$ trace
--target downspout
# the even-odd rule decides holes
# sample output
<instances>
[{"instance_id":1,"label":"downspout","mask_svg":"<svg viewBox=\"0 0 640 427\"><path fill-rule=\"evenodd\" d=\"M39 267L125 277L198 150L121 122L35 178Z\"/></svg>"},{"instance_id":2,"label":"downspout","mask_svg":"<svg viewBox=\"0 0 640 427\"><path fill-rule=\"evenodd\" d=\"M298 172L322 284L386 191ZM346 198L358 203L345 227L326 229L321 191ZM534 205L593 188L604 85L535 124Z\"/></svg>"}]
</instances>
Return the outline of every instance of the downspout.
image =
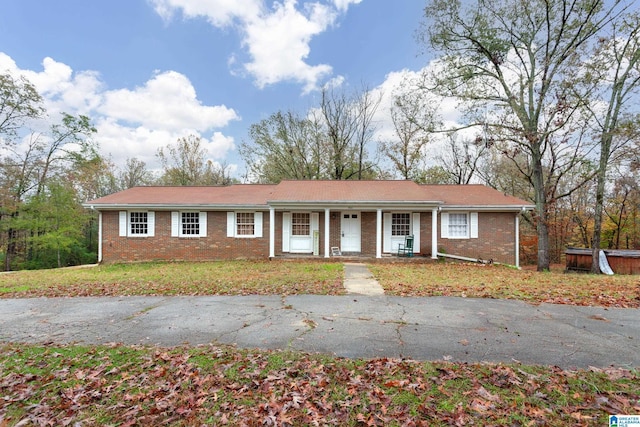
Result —
<instances>
[{"instance_id":1,"label":"downspout","mask_svg":"<svg viewBox=\"0 0 640 427\"><path fill-rule=\"evenodd\" d=\"M272 259L275 257L275 209L272 207L270 207L269 212L269 258Z\"/></svg>"},{"instance_id":2,"label":"downspout","mask_svg":"<svg viewBox=\"0 0 640 427\"><path fill-rule=\"evenodd\" d=\"M519 217L520 213L516 213L515 218L515 264L516 268L520 268L519 261L519 255L520 257L519 248L520 241L519 236Z\"/></svg>"},{"instance_id":3,"label":"downspout","mask_svg":"<svg viewBox=\"0 0 640 427\"><path fill-rule=\"evenodd\" d=\"M98 210L98 251L97 262L100 263L102 262L103 253L102 249L103 239L103 233L102 216L102 212ZM95 210L95 208L92 204L91 209L91 210Z\"/></svg>"}]
</instances>

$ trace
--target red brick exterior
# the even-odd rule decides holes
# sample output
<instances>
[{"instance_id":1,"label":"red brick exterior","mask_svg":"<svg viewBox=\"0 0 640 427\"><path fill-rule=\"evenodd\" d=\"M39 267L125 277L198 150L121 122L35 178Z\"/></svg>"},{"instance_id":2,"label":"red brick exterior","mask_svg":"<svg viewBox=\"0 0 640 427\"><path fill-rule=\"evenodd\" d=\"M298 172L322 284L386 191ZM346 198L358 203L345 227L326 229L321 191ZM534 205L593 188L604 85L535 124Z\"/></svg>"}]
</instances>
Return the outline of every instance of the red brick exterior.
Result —
<instances>
[{"instance_id":1,"label":"red brick exterior","mask_svg":"<svg viewBox=\"0 0 640 427\"><path fill-rule=\"evenodd\" d=\"M119 237L119 211L102 211L102 261L106 263L157 260L188 260L199 261L225 259L264 259L269 257L269 211L263 211L263 238L243 238L227 237L227 211L209 211L207 217L207 237L191 238L171 237L171 213L167 211L155 211L155 237ZM438 251L466 257L487 259L510 264L515 264L515 213L480 212L478 216L478 238L470 239L444 239L440 237L440 218L438 218ZM377 215L375 211L362 211L361 216L361 255L376 257L376 221ZM420 212L420 255L431 257L432 225L431 212ZM341 218L341 211L331 211L329 245L340 247L341 232L340 228ZM282 212L275 212L275 256L287 255L282 251ZM324 243L324 211L319 211L319 256L323 257L325 252Z\"/></svg>"},{"instance_id":2,"label":"red brick exterior","mask_svg":"<svg viewBox=\"0 0 640 427\"><path fill-rule=\"evenodd\" d=\"M199 261L220 259L267 258L269 254L269 211L263 213L263 238L237 238L227 237L227 212L209 211L207 217L207 237L171 237L171 211L155 211L155 237L119 237L119 211L103 211L102 216L102 224L103 228L102 239L102 261L107 263L158 260L188 260Z\"/></svg>"},{"instance_id":3,"label":"red brick exterior","mask_svg":"<svg viewBox=\"0 0 640 427\"><path fill-rule=\"evenodd\" d=\"M454 255L486 260L492 259L497 262L505 263L515 265L515 219L517 214L512 212L479 212L478 217L478 238L466 239L444 239L440 237L440 221L438 224L438 251Z\"/></svg>"}]
</instances>

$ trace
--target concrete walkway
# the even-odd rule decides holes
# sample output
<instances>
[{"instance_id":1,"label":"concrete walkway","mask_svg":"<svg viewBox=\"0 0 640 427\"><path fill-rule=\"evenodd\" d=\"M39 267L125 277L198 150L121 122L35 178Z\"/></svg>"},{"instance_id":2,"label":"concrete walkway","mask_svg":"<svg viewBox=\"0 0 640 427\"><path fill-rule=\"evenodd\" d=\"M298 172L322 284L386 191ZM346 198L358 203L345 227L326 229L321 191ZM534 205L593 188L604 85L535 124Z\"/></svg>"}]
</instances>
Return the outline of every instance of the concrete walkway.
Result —
<instances>
[{"instance_id":1,"label":"concrete walkway","mask_svg":"<svg viewBox=\"0 0 640 427\"><path fill-rule=\"evenodd\" d=\"M246 348L287 349L326 353L344 357L361 358L385 357L472 362L520 362L528 364L555 365L565 368L609 367L640 367L640 309L612 309L545 304L534 306L519 301L440 297L420 298L354 295L338 296L300 295L284 297L274 296L142 297L107 297L0 299L0 341L26 342L43 344L74 343L96 344L116 342L120 343L169 346L184 344L192 345L214 343L235 345Z\"/></svg>"},{"instance_id":2,"label":"concrete walkway","mask_svg":"<svg viewBox=\"0 0 640 427\"><path fill-rule=\"evenodd\" d=\"M349 294L355 294L372 296L384 294L384 290L373 276L365 264L361 263L344 263L344 287Z\"/></svg>"}]
</instances>

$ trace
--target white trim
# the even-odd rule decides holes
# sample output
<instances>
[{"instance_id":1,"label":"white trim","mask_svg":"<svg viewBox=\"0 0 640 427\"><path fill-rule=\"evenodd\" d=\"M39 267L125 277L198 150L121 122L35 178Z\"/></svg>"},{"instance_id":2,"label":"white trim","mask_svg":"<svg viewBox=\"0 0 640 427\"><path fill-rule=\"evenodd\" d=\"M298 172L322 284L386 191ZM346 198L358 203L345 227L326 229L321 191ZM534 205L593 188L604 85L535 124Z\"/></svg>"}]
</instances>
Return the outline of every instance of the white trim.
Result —
<instances>
[{"instance_id":1,"label":"white trim","mask_svg":"<svg viewBox=\"0 0 640 427\"><path fill-rule=\"evenodd\" d=\"M382 252L383 230L383 218L381 209L377 209L376 212L376 258L382 258Z\"/></svg>"},{"instance_id":2,"label":"white trim","mask_svg":"<svg viewBox=\"0 0 640 427\"><path fill-rule=\"evenodd\" d=\"M440 214L441 218L441 237L445 239L449 239L449 215L447 212L443 212Z\"/></svg>"},{"instance_id":3,"label":"white trim","mask_svg":"<svg viewBox=\"0 0 640 427\"><path fill-rule=\"evenodd\" d=\"M391 239L392 217L392 212L385 212L383 215L383 236L384 234L383 243L383 253L391 253Z\"/></svg>"},{"instance_id":4,"label":"white trim","mask_svg":"<svg viewBox=\"0 0 640 427\"><path fill-rule=\"evenodd\" d=\"M515 265L518 269L520 267L519 262L519 255L520 257L519 250L519 214L516 214L515 217Z\"/></svg>"},{"instance_id":5,"label":"white trim","mask_svg":"<svg viewBox=\"0 0 640 427\"><path fill-rule=\"evenodd\" d=\"M263 228L263 212L257 211L252 211L241 210L237 211L227 211L227 232L226 236L230 238L262 238L264 233ZM237 227L238 223L237 216L241 213L246 213L253 214L254 226L254 234L238 234Z\"/></svg>"},{"instance_id":6,"label":"white trim","mask_svg":"<svg viewBox=\"0 0 640 427\"><path fill-rule=\"evenodd\" d=\"M468 220L469 226L469 237L472 238L478 238L478 212L470 212L468 216L469 222Z\"/></svg>"},{"instance_id":7,"label":"white trim","mask_svg":"<svg viewBox=\"0 0 640 427\"><path fill-rule=\"evenodd\" d=\"M413 246L413 253L420 253L420 229L421 231L420 216L421 216L419 212L414 212L412 215L412 233L414 237Z\"/></svg>"},{"instance_id":8,"label":"white trim","mask_svg":"<svg viewBox=\"0 0 640 427\"><path fill-rule=\"evenodd\" d=\"M128 237L135 238L154 237L155 235L155 211L137 210L128 210L126 211L119 211L119 237ZM133 234L131 231L131 213L147 213L147 233Z\"/></svg>"},{"instance_id":9,"label":"white trim","mask_svg":"<svg viewBox=\"0 0 640 427\"><path fill-rule=\"evenodd\" d=\"M329 259L330 255L330 210L329 208L325 208L324 215L325 224L324 231L325 235L324 236L324 257Z\"/></svg>"},{"instance_id":10,"label":"white trim","mask_svg":"<svg viewBox=\"0 0 640 427\"><path fill-rule=\"evenodd\" d=\"M282 230L282 252L290 252L290 247L291 225L291 212L283 212L282 223L283 221Z\"/></svg>"},{"instance_id":11,"label":"white trim","mask_svg":"<svg viewBox=\"0 0 640 427\"><path fill-rule=\"evenodd\" d=\"M208 213L205 211L200 211L199 214L199 232L198 237L207 237L207 225Z\"/></svg>"},{"instance_id":12,"label":"white trim","mask_svg":"<svg viewBox=\"0 0 640 427\"><path fill-rule=\"evenodd\" d=\"M98 263L102 262L103 254L103 216L102 212L99 212L98 219L98 260L97 258Z\"/></svg>"},{"instance_id":13,"label":"white trim","mask_svg":"<svg viewBox=\"0 0 640 427\"><path fill-rule=\"evenodd\" d=\"M180 211L171 211L171 237L188 238L199 238L207 236L207 217L208 213L205 211L182 210ZM182 231L182 213L198 213L198 234L183 234Z\"/></svg>"},{"instance_id":14,"label":"white trim","mask_svg":"<svg viewBox=\"0 0 640 427\"><path fill-rule=\"evenodd\" d=\"M155 237L155 213L154 211L150 211L148 212L147 213L147 231L148 229L147 236L150 237Z\"/></svg>"},{"instance_id":15,"label":"white trim","mask_svg":"<svg viewBox=\"0 0 640 427\"><path fill-rule=\"evenodd\" d=\"M176 211L172 211L171 214L171 237L179 237L180 231L179 233L180 227L180 212Z\"/></svg>"},{"instance_id":16,"label":"white trim","mask_svg":"<svg viewBox=\"0 0 640 427\"><path fill-rule=\"evenodd\" d=\"M269 257L274 259L275 255L275 209L270 207L269 212Z\"/></svg>"},{"instance_id":17,"label":"white trim","mask_svg":"<svg viewBox=\"0 0 640 427\"><path fill-rule=\"evenodd\" d=\"M235 223L236 219L236 214L234 211L231 211L227 212L227 237L235 237L236 231L236 227Z\"/></svg>"},{"instance_id":18,"label":"white trim","mask_svg":"<svg viewBox=\"0 0 640 427\"><path fill-rule=\"evenodd\" d=\"M434 208L431 213L432 217L432 228L431 233L432 231L431 254L431 259L438 259L437 253L438 233L437 234L438 229L437 222L438 213L438 209Z\"/></svg>"},{"instance_id":19,"label":"white trim","mask_svg":"<svg viewBox=\"0 0 640 427\"><path fill-rule=\"evenodd\" d=\"M257 238L262 238L263 236L263 213L261 212L254 212L254 237Z\"/></svg>"},{"instance_id":20,"label":"white trim","mask_svg":"<svg viewBox=\"0 0 640 427\"><path fill-rule=\"evenodd\" d=\"M119 237L126 237L128 234L127 230L128 228L128 211L120 211L119 214Z\"/></svg>"}]
</instances>

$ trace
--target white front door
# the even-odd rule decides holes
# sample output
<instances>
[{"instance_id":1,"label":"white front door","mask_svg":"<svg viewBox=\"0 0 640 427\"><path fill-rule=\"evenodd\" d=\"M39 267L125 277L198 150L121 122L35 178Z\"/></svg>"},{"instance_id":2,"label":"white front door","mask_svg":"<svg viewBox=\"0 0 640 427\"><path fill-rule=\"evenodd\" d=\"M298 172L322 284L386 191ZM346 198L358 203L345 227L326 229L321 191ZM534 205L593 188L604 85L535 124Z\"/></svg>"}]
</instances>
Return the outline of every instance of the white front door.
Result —
<instances>
[{"instance_id":1,"label":"white front door","mask_svg":"<svg viewBox=\"0 0 640 427\"><path fill-rule=\"evenodd\" d=\"M341 217L341 252L361 252L361 212L342 212Z\"/></svg>"}]
</instances>

